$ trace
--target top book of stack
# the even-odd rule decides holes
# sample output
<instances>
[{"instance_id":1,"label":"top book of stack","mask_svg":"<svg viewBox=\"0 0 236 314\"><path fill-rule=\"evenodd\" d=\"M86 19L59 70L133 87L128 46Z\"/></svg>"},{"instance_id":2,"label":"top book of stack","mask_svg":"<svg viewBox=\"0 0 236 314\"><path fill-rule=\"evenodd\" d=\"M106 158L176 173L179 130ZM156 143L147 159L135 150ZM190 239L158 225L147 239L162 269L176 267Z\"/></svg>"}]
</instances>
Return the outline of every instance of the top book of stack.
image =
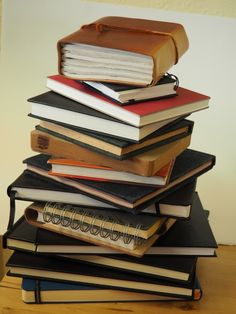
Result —
<instances>
[{"instance_id":1,"label":"top book of stack","mask_svg":"<svg viewBox=\"0 0 236 314\"><path fill-rule=\"evenodd\" d=\"M58 41L58 61L59 73L74 79L92 81L110 82L129 85L142 86L155 85L172 66L177 63L179 59L186 51L189 45L187 36L183 27L181 24L167 22L121 17L111 16L109 17L104 17L88 25L84 25L77 31L69 35Z\"/></svg>"}]
</instances>

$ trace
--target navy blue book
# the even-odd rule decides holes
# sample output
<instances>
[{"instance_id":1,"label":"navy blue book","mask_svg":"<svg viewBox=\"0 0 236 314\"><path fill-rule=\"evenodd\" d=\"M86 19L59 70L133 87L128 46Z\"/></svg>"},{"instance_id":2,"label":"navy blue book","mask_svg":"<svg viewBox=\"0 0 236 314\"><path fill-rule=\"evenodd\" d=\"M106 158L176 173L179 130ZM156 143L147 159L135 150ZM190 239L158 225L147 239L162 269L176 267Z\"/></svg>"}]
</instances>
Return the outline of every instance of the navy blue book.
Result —
<instances>
[{"instance_id":1,"label":"navy blue book","mask_svg":"<svg viewBox=\"0 0 236 314\"><path fill-rule=\"evenodd\" d=\"M91 286L53 281L48 281L37 279L22 278L22 298L25 303L72 303L110 302L129 302L160 301L183 300L185 299L171 297L167 296L143 293L102 288ZM196 277L193 296L193 300L198 300L201 298L202 292L198 279Z\"/></svg>"}]
</instances>

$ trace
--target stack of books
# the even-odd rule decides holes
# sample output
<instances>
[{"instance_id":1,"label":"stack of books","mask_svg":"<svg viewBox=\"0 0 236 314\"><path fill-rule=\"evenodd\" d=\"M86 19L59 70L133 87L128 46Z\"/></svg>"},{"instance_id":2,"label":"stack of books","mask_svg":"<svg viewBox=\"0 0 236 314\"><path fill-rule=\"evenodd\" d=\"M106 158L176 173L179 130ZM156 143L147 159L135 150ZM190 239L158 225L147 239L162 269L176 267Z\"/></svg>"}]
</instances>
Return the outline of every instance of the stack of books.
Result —
<instances>
[{"instance_id":1,"label":"stack of books","mask_svg":"<svg viewBox=\"0 0 236 314\"><path fill-rule=\"evenodd\" d=\"M15 250L8 262L9 275L22 277L22 299L29 303L58 302L144 301L173 300L199 300L202 292L196 270L198 256L215 256L216 242L208 221L208 211L204 210L196 190L197 178L215 165L215 156L189 148L194 123L186 118L190 113L208 108L209 97L178 86L177 77L166 73L188 48L188 40L183 28L180 24L115 17L106 17L83 27L77 32L58 41L59 74L47 77L47 86L50 91L29 99L31 110L29 116L41 120L31 133L31 148L37 154L24 160L25 171L7 188L11 206L8 230L4 236L4 246ZM14 223L16 200L25 200L31 202L20 219Z\"/></svg>"}]
</instances>

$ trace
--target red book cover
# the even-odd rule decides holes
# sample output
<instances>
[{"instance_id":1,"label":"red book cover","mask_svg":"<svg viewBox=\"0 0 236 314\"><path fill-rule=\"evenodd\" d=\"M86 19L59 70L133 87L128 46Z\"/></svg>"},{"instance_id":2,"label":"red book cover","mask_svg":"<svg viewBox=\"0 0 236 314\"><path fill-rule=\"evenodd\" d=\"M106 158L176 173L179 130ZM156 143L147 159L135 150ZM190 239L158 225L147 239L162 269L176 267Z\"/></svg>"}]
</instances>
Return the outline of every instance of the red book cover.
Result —
<instances>
[{"instance_id":1,"label":"red book cover","mask_svg":"<svg viewBox=\"0 0 236 314\"><path fill-rule=\"evenodd\" d=\"M165 116L159 119L159 121L167 119L171 117L191 113L191 112L207 108L210 97L184 88L179 87L177 91L177 96L168 98L150 100L124 106L113 101L101 94L89 88L80 82L60 75L48 76L47 83L47 87L62 95L70 98L88 106L124 121L131 122L121 118L127 113L127 118L133 115L138 122L133 121L136 125L140 126L158 121L156 113L169 112ZM176 108L181 107L181 111L174 111L174 115L170 112L173 112L173 108ZM139 119L149 116L148 120L146 119L142 121ZM184 107L191 104L190 108ZM156 118L149 118L154 116Z\"/></svg>"}]
</instances>

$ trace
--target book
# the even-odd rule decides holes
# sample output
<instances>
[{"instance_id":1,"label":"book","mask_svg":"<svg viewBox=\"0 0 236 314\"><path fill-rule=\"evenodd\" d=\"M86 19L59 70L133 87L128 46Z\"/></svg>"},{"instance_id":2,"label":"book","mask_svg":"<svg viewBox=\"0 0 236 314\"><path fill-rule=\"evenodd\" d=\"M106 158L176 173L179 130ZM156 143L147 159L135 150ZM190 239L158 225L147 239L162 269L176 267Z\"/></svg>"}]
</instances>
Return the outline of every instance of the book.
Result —
<instances>
[{"instance_id":1,"label":"book","mask_svg":"<svg viewBox=\"0 0 236 314\"><path fill-rule=\"evenodd\" d=\"M161 296L152 294L118 290L101 288L78 284L72 284L56 281L47 281L39 279L35 279L23 278L21 287L22 293L22 300L26 303L38 303L36 304L44 303L80 303L84 302L88 303L95 302L136 302L155 301L159 301L182 300L179 298L165 296ZM201 288L197 279L196 280L193 296L193 300L199 300L202 294Z\"/></svg>"},{"instance_id":2,"label":"book","mask_svg":"<svg viewBox=\"0 0 236 314\"><path fill-rule=\"evenodd\" d=\"M217 247L217 244L211 229L206 212L203 208L197 192L195 195L193 202L190 219L186 220L179 219L165 235L164 237L160 237L147 252L144 256L151 255L168 255L215 256L215 251ZM93 255L97 254L105 256L112 254L113 256L122 254L121 252L112 250L106 247L96 246L86 242L72 238L28 224L23 215L14 225L11 229L4 234L3 239L4 248L5 247L12 249L38 253L55 254L89 254Z\"/></svg>"},{"instance_id":3,"label":"book","mask_svg":"<svg viewBox=\"0 0 236 314\"><path fill-rule=\"evenodd\" d=\"M169 182L165 187L157 187L126 184L111 182L98 181L67 178L49 175L50 166L46 161L51 157L44 155L40 155L30 158L25 161L29 170L49 179L68 185L83 191L91 196L128 211L133 209L134 212L138 212L153 203L158 201L172 192L176 189L186 184L211 169L215 163L215 156L206 153L188 149L187 149L175 159L175 163L172 170Z\"/></svg>"},{"instance_id":4,"label":"book","mask_svg":"<svg viewBox=\"0 0 236 314\"><path fill-rule=\"evenodd\" d=\"M73 255L70 254L66 255L58 255L59 258L65 258L66 260L70 260L89 264L104 267L121 270L128 273L134 273L138 275L146 276L174 282L190 282L195 274L196 270L197 257L193 256L171 256L145 255L140 258L138 258L121 254L120 255L108 254L106 256L102 255L84 254L75 254Z\"/></svg>"},{"instance_id":5,"label":"book","mask_svg":"<svg viewBox=\"0 0 236 314\"><path fill-rule=\"evenodd\" d=\"M94 265L90 265L69 260L61 259L57 257L38 255L17 251L15 251L11 256L7 263L9 270L8 275L19 277L27 277L35 279L56 280L64 281L70 283L77 283L95 286L119 289L123 290L140 292L179 297L185 297L192 300L194 288L194 279L188 283L179 283L140 275L124 272L116 269L112 269Z\"/></svg>"},{"instance_id":6,"label":"book","mask_svg":"<svg viewBox=\"0 0 236 314\"><path fill-rule=\"evenodd\" d=\"M171 66L175 64L188 48L188 39L185 31L182 25L175 23L124 17L114 16L107 16L87 25L83 25L79 30L59 40L57 45L58 51L58 72L67 76L81 80L107 81L135 85L145 86L149 84L154 85L164 74Z\"/></svg>"},{"instance_id":7,"label":"book","mask_svg":"<svg viewBox=\"0 0 236 314\"><path fill-rule=\"evenodd\" d=\"M87 209L56 203L47 202L49 203L34 203L28 206L25 211L26 220L32 225L72 237L98 245L107 246L133 256L141 257L159 237L169 230L176 220L172 218L161 218L154 215L134 215L116 211L115 213L97 210L92 208Z\"/></svg>"},{"instance_id":8,"label":"book","mask_svg":"<svg viewBox=\"0 0 236 314\"><path fill-rule=\"evenodd\" d=\"M88 163L74 160L59 158L51 158L47 161L51 165L51 169L49 172L50 175L53 175L71 178L87 179L91 180L100 181L116 182L125 183L146 185L159 186L165 186L168 182L174 164L174 160L170 162L159 170L154 176L147 177L133 174L128 172L122 171L116 171L109 167L93 165Z\"/></svg>"},{"instance_id":9,"label":"book","mask_svg":"<svg viewBox=\"0 0 236 314\"><path fill-rule=\"evenodd\" d=\"M156 147L158 147L172 142L186 136L191 135L194 123L192 121L181 118L182 119L177 119L158 130L136 143L131 142L124 139L111 137L101 133L83 130L79 128L56 122L51 122L47 120L41 120L39 125L35 125L35 129L53 135L53 136L79 145L96 152L101 153L116 159L126 159L132 157Z\"/></svg>"},{"instance_id":10,"label":"book","mask_svg":"<svg viewBox=\"0 0 236 314\"><path fill-rule=\"evenodd\" d=\"M110 167L118 171L127 171L138 175L147 176L151 176L155 175L157 171L174 159L178 155L184 151L190 144L191 139L191 135L178 139L172 142L159 147L153 148L152 149L130 158L130 159L119 160L103 154L94 151L63 139L59 138L47 133L36 130L31 132L31 147L33 151L56 157L78 160L79 161L83 161L94 165Z\"/></svg>"},{"instance_id":11,"label":"book","mask_svg":"<svg viewBox=\"0 0 236 314\"><path fill-rule=\"evenodd\" d=\"M176 117L172 117L163 121L156 122L140 127L130 125L116 118L115 118L84 105L83 104L53 92L51 91L27 99L31 104L31 111L29 115L31 117L39 119L46 119L50 122L57 122L66 124L80 129L81 130L87 130L94 131L111 136L122 138L136 142L139 141L167 124L168 124L176 119Z\"/></svg>"},{"instance_id":12,"label":"book","mask_svg":"<svg viewBox=\"0 0 236 314\"><path fill-rule=\"evenodd\" d=\"M176 95L176 91L178 87L178 79L173 75L167 73L153 86L143 87L145 88L134 86L103 82L83 81L83 83L96 90L118 102L125 104L137 102L142 100L146 100L154 98L156 99Z\"/></svg>"},{"instance_id":13,"label":"book","mask_svg":"<svg viewBox=\"0 0 236 314\"><path fill-rule=\"evenodd\" d=\"M116 210L121 210L121 209L113 205L102 202L95 196L93 198L89 197L86 193L80 193L76 188L72 188L58 182L49 179L35 173L31 171L26 170L8 187L7 192L10 199L10 211L8 229L12 228L15 218L16 200L32 201L57 202L64 202L68 204L75 205L79 205L85 208L92 206L96 208L108 208ZM150 204L142 211L153 214L156 214L156 209L155 204ZM131 213L136 211L129 210Z\"/></svg>"},{"instance_id":14,"label":"book","mask_svg":"<svg viewBox=\"0 0 236 314\"><path fill-rule=\"evenodd\" d=\"M178 89L178 96L174 97L155 100L150 100L123 106L92 90L88 87L78 81L72 80L66 77L58 75L52 75L47 78L46 84L49 89L57 93L84 105L89 107L137 127L140 127L163 121L168 119L175 118L208 108L210 98L208 96L180 87ZM48 108L43 113L34 111L35 115L41 116L45 115L49 119L55 120L69 124L72 124L72 121L78 121L76 111L72 111L60 109L51 110L51 114L50 117ZM42 107L37 106L38 110ZM57 113L57 119L55 118Z\"/></svg>"},{"instance_id":15,"label":"book","mask_svg":"<svg viewBox=\"0 0 236 314\"><path fill-rule=\"evenodd\" d=\"M156 205L157 211L159 215L170 216L177 218L189 219L191 213L191 209L195 193L196 183L197 185L197 181L196 179L181 187L172 193L161 199L160 202L156 203Z\"/></svg>"},{"instance_id":16,"label":"book","mask_svg":"<svg viewBox=\"0 0 236 314\"><path fill-rule=\"evenodd\" d=\"M8 187L7 192L10 199L10 213L9 218L8 229L10 229L14 223L16 206L15 201L16 199L30 201L46 201L65 202L71 204L86 206L90 206L104 208L118 208L98 200L96 197L89 197L86 193L80 192L76 189L72 189L58 182L47 180L42 176L35 176L33 172L29 172L26 170Z\"/></svg>"}]
</instances>

